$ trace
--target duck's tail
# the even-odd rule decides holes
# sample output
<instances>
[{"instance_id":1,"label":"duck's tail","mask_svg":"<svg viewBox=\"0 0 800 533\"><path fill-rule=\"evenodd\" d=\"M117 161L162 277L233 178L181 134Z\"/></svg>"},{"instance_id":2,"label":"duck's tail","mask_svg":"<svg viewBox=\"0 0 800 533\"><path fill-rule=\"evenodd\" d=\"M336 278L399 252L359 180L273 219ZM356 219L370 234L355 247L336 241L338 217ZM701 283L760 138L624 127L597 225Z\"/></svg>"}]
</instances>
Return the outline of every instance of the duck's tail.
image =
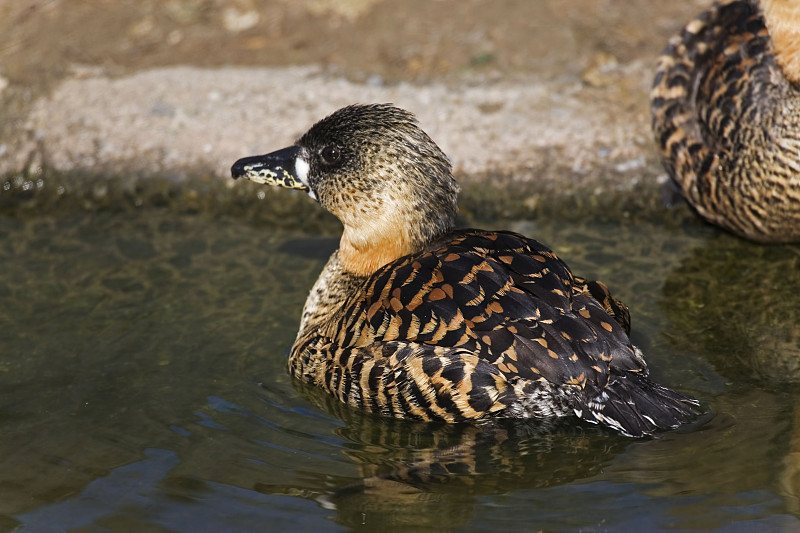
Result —
<instances>
[{"instance_id":1,"label":"duck's tail","mask_svg":"<svg viewBox=\"0 0 800 533\"><path fill-rule=\"evenodd\" d=\"M663 430L673 429L695 418L700 414L699 402L689 397L655 383L647 377L637 372L627 372L623 375L614 375L603 390L583 407L575 409L575 413L583 420L608 426L627 436L636 437L648 436Z\"/></svg>"}]
</instances>

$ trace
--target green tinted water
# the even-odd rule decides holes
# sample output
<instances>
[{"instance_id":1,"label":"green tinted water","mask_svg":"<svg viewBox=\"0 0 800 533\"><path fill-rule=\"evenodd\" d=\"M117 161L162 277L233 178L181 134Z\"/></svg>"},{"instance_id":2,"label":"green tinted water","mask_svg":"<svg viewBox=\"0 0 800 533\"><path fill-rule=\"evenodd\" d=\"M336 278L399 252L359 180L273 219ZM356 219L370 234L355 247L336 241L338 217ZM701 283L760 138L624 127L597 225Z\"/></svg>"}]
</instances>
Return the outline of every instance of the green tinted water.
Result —
<instances>
[{"instance_id":1,"label":"green tinted water","mask_svg":"<svg viewBox=\"0 0 800 533\"><path fill-rule=\"evenodd\" d=\"M605 281L631 308L635 342L644 349L655 379L699 397L714 416L683 430L646 441L626 439L597 428L570 424L543 435L532 425L510 423L484 429L407 423L374 418L333 403L289 379L284 364L306 293L335 243L335 225L323 236L287 232L237 218L176 214L168 209L0 219L0 531L330 531L350 529L492 531L550 530L617 531L800 528L800 418L795 415L800 395L792 384L800 378L800 246L753 246L692 221L682 226L643 221L576 222L564 219L488 225L519 230L554 247L577 273Z\"/></svg>"}]
</instances>

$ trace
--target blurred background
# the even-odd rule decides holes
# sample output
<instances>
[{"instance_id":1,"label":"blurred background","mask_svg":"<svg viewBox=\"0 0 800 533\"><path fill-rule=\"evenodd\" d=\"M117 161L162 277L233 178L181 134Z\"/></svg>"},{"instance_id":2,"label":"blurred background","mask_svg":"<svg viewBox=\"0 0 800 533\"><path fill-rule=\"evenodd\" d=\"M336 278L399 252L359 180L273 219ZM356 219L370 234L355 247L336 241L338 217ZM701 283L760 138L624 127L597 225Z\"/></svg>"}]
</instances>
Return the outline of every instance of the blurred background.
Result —
<instances>
[{"instance_id":1,"label":"blurred background","mask_svg":"<svg viewBox=\"0 0 800 533\"><path fill-rule=\"evenodd\" d=\"M179 182L192 175L226 177L230 163L242 155L286 145L314 121L342 105L370 100L391 101L416 112L424 127L451 157L460 180L480 183L511 176L517 184L537 181L528 191L528 210L540 203L542 194L554 198L580 191L599 198L609 190L634 195L640 186L651 187L662 173L651 140L647 97L656 58L668 39L705 5L705 1L659 2L648 0L425 1L333 0L170 0L166 1L42 0L0 0L0 176L9 177L4 190L35 188L37 173L48 171L164 177Z\"/></svg>"}]
</instances>

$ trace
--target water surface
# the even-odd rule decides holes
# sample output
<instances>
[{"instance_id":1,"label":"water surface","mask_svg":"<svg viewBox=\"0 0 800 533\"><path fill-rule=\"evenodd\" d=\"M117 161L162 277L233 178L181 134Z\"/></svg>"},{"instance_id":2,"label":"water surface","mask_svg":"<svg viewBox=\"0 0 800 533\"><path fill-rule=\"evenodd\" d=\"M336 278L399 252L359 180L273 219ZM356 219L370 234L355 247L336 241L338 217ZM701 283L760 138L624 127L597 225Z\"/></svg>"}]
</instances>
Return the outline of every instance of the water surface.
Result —
<instances>
[{"instance_id":1,"label":"water surface","mask_svg":"<svg viewBox=\"0 0 800 533\"><path fill-rule=\"evenodd\" d=\"M795 246L757 247L697 223L673 224L636 220L579 222L562 219L482 224L521 231L553 246L578 274L603 280L631 307L635 343L643 348L656 380L700 398L709 415L695 425L649 440L632 440L595 427L569 422L545 433L531 423L504 423L489 427L430 425L380 419L355 411L292 381L284 365L305 295L335 244L335 225L321 235L279 230L243 219L179 214L163 208L127 213L78 213L0 219L0 531L342 531L346 530L561 531L724 530L799 529L800 436L797 432L799 338L800 250Z\"/></svg>"}]
</instances>

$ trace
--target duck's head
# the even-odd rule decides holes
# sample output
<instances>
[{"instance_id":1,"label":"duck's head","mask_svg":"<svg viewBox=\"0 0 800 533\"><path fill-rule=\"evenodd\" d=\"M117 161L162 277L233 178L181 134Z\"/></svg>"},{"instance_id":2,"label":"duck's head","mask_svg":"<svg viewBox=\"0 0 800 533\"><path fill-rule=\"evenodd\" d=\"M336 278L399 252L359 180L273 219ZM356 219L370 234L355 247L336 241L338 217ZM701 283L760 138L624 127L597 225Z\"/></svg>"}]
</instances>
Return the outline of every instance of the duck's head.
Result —
<instances>
[{"instance_id":1,"label":"duck's head","mask_svg":"<svg viewBox=\"0 0 800 533\"><path fill-rule=\"evenodd\" d=\"M368 275L395 259L421 250L430 242L453 228L457 205L458 186L452 176L450 163L442 151L418 125L414 115L389 104L347 106L319 121L292 146L264 155L239 159L231 169L233 178L243 177L255 182L304 190L345 225L338 253L344 269L356 275Z\"/></svg>"}]
</instances>

